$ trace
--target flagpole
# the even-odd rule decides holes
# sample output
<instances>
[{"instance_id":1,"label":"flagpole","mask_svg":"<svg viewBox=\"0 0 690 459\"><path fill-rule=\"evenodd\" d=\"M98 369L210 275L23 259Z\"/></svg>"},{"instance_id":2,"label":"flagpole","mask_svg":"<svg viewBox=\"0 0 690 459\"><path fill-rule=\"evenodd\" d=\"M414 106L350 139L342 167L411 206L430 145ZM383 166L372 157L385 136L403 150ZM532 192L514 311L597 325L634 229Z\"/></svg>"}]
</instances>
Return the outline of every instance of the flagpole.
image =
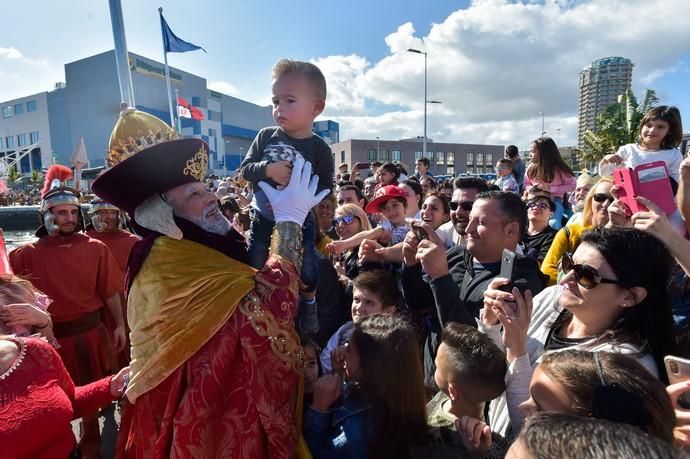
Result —
<instances>
[{"instance_id":1,"label":"flagpole","mask_svg":"<svg viewBox=\"0 0 690 459\"><path fill-rule=\"evenodd\" d=\"M110 11L114 42L114 48L121 100L120 102L124 102L130 107L135 107L134 93L129 65L128 54L122 9L120 0L109 0Z\"/></svg>"},{"instance_id":2,"label":"flagpole","mask_svg":"<svg viewBox=\"0 0 690 459\"><path fill-rule=\"evenodd\" d=\"M177 129L179 134L181 135L181 118L179 115L179 113L177 113ZM176 107L179 103L179 93L178 89L175 89L175 99Z\"/></svg>"},{"instance_id":3,"label":"flagpole","mask_svg":"<svg viewBox=\"0 0 690 459\"><path fill-rule=\"evenodd\" d=\"M170 121L170 125L173 126L175 125L175 119L173 114L172 93L167 54L165 43L165 37L161 28L163 46L164 50L164 63L166 82L168 101L169 107ZM163 7L158 7L159 14L162 16Z\"/></svg>"}]
</instances>

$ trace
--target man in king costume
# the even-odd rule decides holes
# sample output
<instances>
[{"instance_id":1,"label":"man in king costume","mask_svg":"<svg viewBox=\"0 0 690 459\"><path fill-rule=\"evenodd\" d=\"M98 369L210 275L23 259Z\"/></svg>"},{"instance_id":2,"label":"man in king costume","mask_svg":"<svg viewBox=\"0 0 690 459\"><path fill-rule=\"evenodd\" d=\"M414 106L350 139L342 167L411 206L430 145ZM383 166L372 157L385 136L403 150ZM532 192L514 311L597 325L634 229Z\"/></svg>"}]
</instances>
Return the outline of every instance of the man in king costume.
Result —
<instances>
[{"instance_id":1,"label":"man in king costume","mask_svg":"<svg viewBox=\"0 0 690 459\"><path fill-rule=\"evenodd\" d=\"M40 211L42 224L36 232L37 241L17 248L8 255L13 272L29 281L53 300L48 309L53 323L53 332L60 346L57 350L65 366L76 385L82 386L116 372L115 350L125 349L125 331L121 300L124 278L107 245L80 232L84 225L77 190L61 184L71 176L71 170L65 166L53 165L47 170ZM84 457L100 457L100 436L98 420L94 417L83 420L80 445ZM109 334L102 320L106 307L115 325Z\"/></svg>"},{"instance_id":2,"label":"man in king costume","mask_svg":"<svg viewBox=\"0 0 690 459\"><path fill-rule=\"evenodd\" d=\"M177 139L174 131L156 117L131 109L124 109L111 136L109 158L113 166L92 183L95 194L129 213L135 230L144 237L132 250L127 268L128 320L131 331L131 374L118 442L118 457L151 458L225 457L232 458L293 458L298 439L295 416L303 363L302 349L293 326L299 282L301 227L309 209L319 202L327 192L316 194L317 181L310 181L311 164L296 160L289 186L280 191L260 183L271 203L277 219L272 240L272 257L259 272L247 265L246 245L219 210L216 197L203 183L207 168L208 145L198 138Z\"/></svg>"}]
</instances>

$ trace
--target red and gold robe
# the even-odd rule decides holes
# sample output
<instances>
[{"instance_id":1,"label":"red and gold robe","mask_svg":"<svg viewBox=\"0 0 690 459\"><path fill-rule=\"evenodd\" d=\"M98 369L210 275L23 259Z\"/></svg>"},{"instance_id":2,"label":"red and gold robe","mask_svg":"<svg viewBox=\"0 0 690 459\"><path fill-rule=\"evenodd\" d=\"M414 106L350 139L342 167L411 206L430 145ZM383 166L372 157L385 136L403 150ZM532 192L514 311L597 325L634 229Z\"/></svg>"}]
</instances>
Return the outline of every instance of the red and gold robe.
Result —
<instances>
[{"instance_id":1,"label":"red and gold robe","mask_svg":"<svg viewBox=\"0 0 690 459\"><path fill-rule=\"evenodd\" d=\"M164 236L157 239L135 278L128 296L130 304L128 312L132 342L131 381L127 391L129 402L124 410L118 443L117 457L148 458L179 458L200 457L229 458L289 458L294 456L298 434L295 427L295 411L303 358L301 347L293 327L299 274L293 264L281 258L271 258L264 269L257 271L206 246L186 240L177 241Z\"/></svg>"},{"instance_id":2,"label":"red and gold robe","mask_svg":"<svg viewBox=\"0 0 690 459\"><path fill-rule=\"evenodd\" d=\"M29 281L53 300L48 309L52 317L56 339L60 345L58 351L71 377L77 385L84 385L112 373L115 368L113 348L109 335L98 317L107 299L122 291L124 283L123 275L106 244L80 233L75 233L69 236L44 236L37 241L18 248L9 254L10 263L15 273ZM88 327L70 327L71 331L63 334L59 332L62 326L86 318L95 318Z\"/></svg>"}]
</instances>

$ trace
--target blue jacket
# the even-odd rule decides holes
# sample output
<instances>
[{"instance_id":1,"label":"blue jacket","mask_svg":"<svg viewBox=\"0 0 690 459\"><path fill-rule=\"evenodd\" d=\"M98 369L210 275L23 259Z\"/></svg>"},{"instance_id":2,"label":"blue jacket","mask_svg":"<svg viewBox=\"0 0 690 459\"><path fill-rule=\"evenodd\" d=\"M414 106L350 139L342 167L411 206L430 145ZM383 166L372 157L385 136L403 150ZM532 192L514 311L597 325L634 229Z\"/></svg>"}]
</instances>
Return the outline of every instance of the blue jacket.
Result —
<instances>
[{"instance_id":1,"label":"blue jacket","mask_svg":"<svg viewBox=\"0 0 690 459\"><path fill-rule=\"evenodd\" d=\"M368 438L371 431L370 406L354 397L346 397L344 401L326 413L317 411L309 407L305 413L303 434L314 459L358 459L366 457Z\"/></svg>"}]
</instances>

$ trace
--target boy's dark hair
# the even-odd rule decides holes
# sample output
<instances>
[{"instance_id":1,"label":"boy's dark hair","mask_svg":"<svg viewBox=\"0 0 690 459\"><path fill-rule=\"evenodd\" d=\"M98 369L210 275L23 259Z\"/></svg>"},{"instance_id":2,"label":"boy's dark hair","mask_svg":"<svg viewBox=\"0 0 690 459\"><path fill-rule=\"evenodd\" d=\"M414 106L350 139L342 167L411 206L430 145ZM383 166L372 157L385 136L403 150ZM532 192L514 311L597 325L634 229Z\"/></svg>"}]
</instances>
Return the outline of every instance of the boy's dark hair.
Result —
<instances>
[{"instance_id":1,"label":"boy's dark hair","mask_svg":"<svg viewBox=\"0 0 690 459\"><path fill-rule=\"evenodd\" d=\"M375 167L377 168L381 166L383 164L379 161L375 161L371 163L371 167Z\"/></svg>"},{"instance_id":2,"label":"boy's dark hair","mask_svg":"<svg viewBox=\"0 0 690 459\"><path fill-rule=\"evenodd\" d=\"M416 163L419 162L421 162L425 167L429 168L430 166L430 162L428 158L424 157L421 157L416 159Z\"/></svg>"},{"instance_id":3,"label":"boy's dark hair","mask_svg":"<svg viewBox=\"0 0 690 459\"><path fill-rule=\"evenodd\" d=\"M342 186L340 186L338 191L339 193L343 191L354 191L356 195L358 200L363 200L363 198L366 204L366 200L363 194L362 190L355 185L351 184L346 184Z\"/></svg>"},{"instance_id":4,"label":"boy's dark hair","mask_svg":"<svg viewBox=\"0 0 690 459\"><path fill-rule=\"evenodd\" d=\"M661 149L670 149L677 148L682 141L683 137L681 118L679 110L674 106L660 106L651 109L644 115L638 127L638 134L641 134L641 130L644 125L651 121L661 120L667 122L669 126L669 130L661 144ZM640 137L639 142L643 140Z\"/></svg>"},{"instance_id":5,"label":"boy's dark hair","mask_svg":"<svg viewBox=\"0 0 690 459\"><path fill-rule=\"evenodd\" d=\"M450 322L444 327L441 338L447 349L447 361L451 374L451 381L463 389L463 394L474 402L478 403L494 399L505 391L506 356L487 335L480 332L475 328L465 324Z\"/></svg>"},{"instance_id":6,"label":"boy's dark hair","mask_svg":"<svg viewBox=\"0 0 690 459\"><path fill-rule=\"evenodd\" d=\"M325 77L319 68L315 65L311 63L287 59L280 59L274 66L272 70L272 80L277 80L281 77L293 73L298 73L302 75L308 80L315 91L317 97L325 101L327 93L327 87Z\"/></svg>"},{"instance_id":7,"label":"boy's dark hair","mask_svg":"<svg viewBox=\"0 0 690 459\"><path fill-rule=\"evenodd\" d=\"M526 233L527 225L527 212L526 205L516 193L499 191L489 191L480 193L476 196L476 200L483 199L481 200L497 201L499 205L499 210L506 224L512 221L518 222L519 226L519 236L521 240Z\"/></svg>"},{"instance_id":8,"label":"boy's dark hair","mask_svg":"<svg viewBox=\"0 0 690 459\"><path fill-rule=\"evenodd\" d=\"M668 459L679 459L685 456L671 444L654 437L633 426L607 420L553 412L542 412L528 417L517 439L527 457L534 459L568 458L572 459L625 458Z\"/></svg>"},{"instance_id":9,"label":"boy's dark hair","mask_svg":"<svg viewBox=\"0 0 690 459\"><path fill-rule=\"evenodd\" d=\"M526 203L527 205L533 203L542 201L547 203L551 212L555 212L556 208L555 204L551 198L547 196L542 195L538 195L528 199Z\"/></svg>"},{"instance_id":10,"label":"boy's dark hair","mask_svg":"<svg viewBox=\"0 0 690 459\"><path fill-rule=\"evenodd\" d=\"M399 295L397 283L393 277L388 271L380 270L362 271L353 281L353 287L359 289L364 289L371 293L379 298L384 308L398 304Z\"/></svg>"},{"instance_id":11,"label":"boy's dark hair","mask_svg":"<svg viewBox=\"0 0 690 459\"><path fill-rule=\"evenodd\" d=\"M508 145L505 149L505 155L506 157L511 159L516 157L519 155L519 151L516 145Z\"/></svg>"},{"instance_id":12,"label":"boy's dark hair","mask_svg":"<svg viewBox=\"0 0 690 459\"><path fill-rule=\"evenodd\" d=\"M483 192L488 191L488 186L487 181L479 177L470 176L466 177L459 177L455 179L454 185L454 189L475 189L479 192Z\"/></svg>"},{"instance_id":13,"label":"boy's dark hair","mask_svg":"<svg viewBox=\"0 0 690 459\"><path fill-rule=\"evenodd\" d=\"M353 187L354 186L361 191L363 190L364 186L364 182L361 178L357 178L351 183L353 183Z\"/></svg>"},{"instance_id":14,"label":"boy's dark hair","mask_svg":"<svg viewBox=\"0 0 690 459\"><path fill-rule=\"evenodd\" d=\"M497 161L497 162L499 165L503 165L511 169L512 171L513 167L513 163L512 159L506 158L502 158Z\"/></svg>"}]
</instances>

